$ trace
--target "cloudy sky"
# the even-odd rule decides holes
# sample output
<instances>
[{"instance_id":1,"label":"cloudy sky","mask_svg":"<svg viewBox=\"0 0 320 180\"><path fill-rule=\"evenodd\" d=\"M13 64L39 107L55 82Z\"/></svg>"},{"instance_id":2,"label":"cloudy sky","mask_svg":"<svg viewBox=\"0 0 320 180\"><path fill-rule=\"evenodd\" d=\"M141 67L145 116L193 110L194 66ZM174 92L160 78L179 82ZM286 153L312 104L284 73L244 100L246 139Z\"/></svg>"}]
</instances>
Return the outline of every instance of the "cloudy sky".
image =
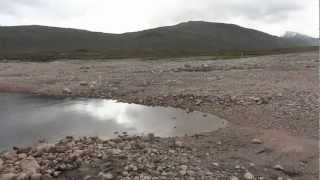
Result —
<instances>
[{"instance_id":1,"label":"cloudy sky","mask_svg":"<svg viewBox=\"0 0 320 180\"><path fill-rule=\"evenodd\" d=\"M282 35L286 30L294 31L317 37L319 30L319 7L318 0L0 0L0 25L26 25L35 24L52 26L77 28L112 33L120 33L140 30L162 26L171 25L190 20L201 20L206 21L232 23L251 28L257 29L275 35Z\"/></svg>"}]
</instances>

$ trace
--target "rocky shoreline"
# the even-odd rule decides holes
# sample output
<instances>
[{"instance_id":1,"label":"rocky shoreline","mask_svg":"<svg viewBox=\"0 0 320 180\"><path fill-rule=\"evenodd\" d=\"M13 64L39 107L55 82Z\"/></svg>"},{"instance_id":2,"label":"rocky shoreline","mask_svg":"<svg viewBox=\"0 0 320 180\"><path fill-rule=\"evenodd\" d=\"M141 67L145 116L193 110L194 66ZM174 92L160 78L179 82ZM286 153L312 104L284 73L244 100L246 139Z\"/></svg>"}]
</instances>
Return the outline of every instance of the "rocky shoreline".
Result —
<instances>
[{"instance_id":1,"label":"rocky shoreline","mask_svg":"<svg viewBox=\"0 0 320 180\"><path fill-rule=\"evenodd\" d=\"M174 137L162 138L149 134L145 136L131 136L123 132L113 139L103 140L96 137L89 137L75 138L71 136L60 140L54 144L42 141L31 147L14 147L10 150L0 153L0 180L7 180L43 180L57 179L61 180L76 179L92 180L117 179L130 180L177 179L212 180L216 179L237 180L268 180L312 179L317 176L317 170L308 166L314 162L306 160L311 156L300 152L288 152L284 154L283 149L272 145L269 140L275 132L265 132L270 134L265 137L256 137L257 132L253 132L249 129L231 126L214 132L181 137ZM313 157L317 153L316 148L311 145L315 142L298 144L306 148L313 148ZM274 161L274 157L279 157L278 161ZM314 159L315 164L318 159ZM285 141L283 138L278 140Z\"/></svg>"}]
</instances>

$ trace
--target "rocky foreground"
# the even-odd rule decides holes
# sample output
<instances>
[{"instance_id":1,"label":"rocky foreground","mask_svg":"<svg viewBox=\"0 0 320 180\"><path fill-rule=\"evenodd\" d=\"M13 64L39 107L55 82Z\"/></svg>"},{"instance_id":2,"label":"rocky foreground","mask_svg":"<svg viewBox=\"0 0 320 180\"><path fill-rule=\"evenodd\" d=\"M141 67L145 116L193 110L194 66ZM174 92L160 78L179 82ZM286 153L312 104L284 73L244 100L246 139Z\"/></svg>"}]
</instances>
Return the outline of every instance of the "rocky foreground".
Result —
<instances>
[{"instance_id":1,"label":"rocky foreground","mask_svg":"<svg viewBox=\"0 0 320 180\"><path fill-rule=\"evenodd\" d=\"M298 177L303 173L302 169L286 166L286 168L279 164L275 164L263 168L251 161L239 161L235 154L229 157L217 156L217 153L238 147L239 151L239 144L228 143L228 146L222 141L218 141L209 138L211 135L196 135L187 137L175 138L162 138L156 137L152 134L145 136L129 136L124 132L115 139L103 140L96 137L85 137L77 139L73 137L67 137L54 144L42 142L32 147L15 147L11 150L4 152L0 155L0 168L1 180L25 180L29 179L33 180L46 179L125 179L147 180L160 179L225 179L236 180L240 179L249 180L257 179L261 180L266 179L288 180L292 177ZM264 141L253 137L249 143L253 150L262 157L265 151L273 151L263 148ZM208 137L212 143L208 145ZM223 140L230 141L231 137ZM192 144L193 141L199 145Z\"/></svg>"}]
</instances>

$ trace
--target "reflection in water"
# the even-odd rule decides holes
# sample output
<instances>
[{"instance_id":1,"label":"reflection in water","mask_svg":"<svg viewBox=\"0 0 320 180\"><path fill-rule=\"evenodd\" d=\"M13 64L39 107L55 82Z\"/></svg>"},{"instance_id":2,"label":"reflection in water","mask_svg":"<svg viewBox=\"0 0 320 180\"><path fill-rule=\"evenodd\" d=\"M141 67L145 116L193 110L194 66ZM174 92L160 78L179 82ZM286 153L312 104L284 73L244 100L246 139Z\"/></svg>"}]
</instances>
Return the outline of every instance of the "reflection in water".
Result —
<instances>
[{"instance_id":1,"label":"reflection in water","mask_svg":"<svg viewBox=\"0 0 320 180\"><path fill-rule=\"evenodd\" d=\"M198 112L188 113L179 109L159 107L150 107L134 104L120 103L113 100L89 99L59 99L44 97L36 97L18 94L0 94L0 148L7 147L13 145L28 144L35 141L40 138L44 138L50 140L54 140L68 135L81 136L98 136L104 138L114 137L114 131L125 131L131 134L153 133L159 136L177 136L215 130L225 126L225 121L215 116L207 114L205 117L203 113Z\"/></svg>"}]
</instances>

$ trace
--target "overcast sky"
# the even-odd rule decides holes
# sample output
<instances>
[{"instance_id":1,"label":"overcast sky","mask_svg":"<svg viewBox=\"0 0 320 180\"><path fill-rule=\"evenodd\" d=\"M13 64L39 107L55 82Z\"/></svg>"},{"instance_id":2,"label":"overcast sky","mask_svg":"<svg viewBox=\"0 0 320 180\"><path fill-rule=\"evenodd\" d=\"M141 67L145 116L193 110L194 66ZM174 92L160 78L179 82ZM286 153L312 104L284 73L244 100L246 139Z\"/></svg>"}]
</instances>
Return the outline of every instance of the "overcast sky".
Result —
<instances>
[{"instance_id":1,"label":"overcast sky","mask_svg":"<svg viewBox=\"0 0 320 180\"><path fill-rule=\"evenodd\" d=\"M294 31L317 37L319 30L319 7L318 0L0 0L0 25L28 25L33 24L64 27L70 27L112 33L119 33L142 30L161 26L172 25L182 22L192 20L200 20L214 22L234 23L243 26L260 30L275 35L281 35L286 31Z\"/></svg>"}]
</instances>

